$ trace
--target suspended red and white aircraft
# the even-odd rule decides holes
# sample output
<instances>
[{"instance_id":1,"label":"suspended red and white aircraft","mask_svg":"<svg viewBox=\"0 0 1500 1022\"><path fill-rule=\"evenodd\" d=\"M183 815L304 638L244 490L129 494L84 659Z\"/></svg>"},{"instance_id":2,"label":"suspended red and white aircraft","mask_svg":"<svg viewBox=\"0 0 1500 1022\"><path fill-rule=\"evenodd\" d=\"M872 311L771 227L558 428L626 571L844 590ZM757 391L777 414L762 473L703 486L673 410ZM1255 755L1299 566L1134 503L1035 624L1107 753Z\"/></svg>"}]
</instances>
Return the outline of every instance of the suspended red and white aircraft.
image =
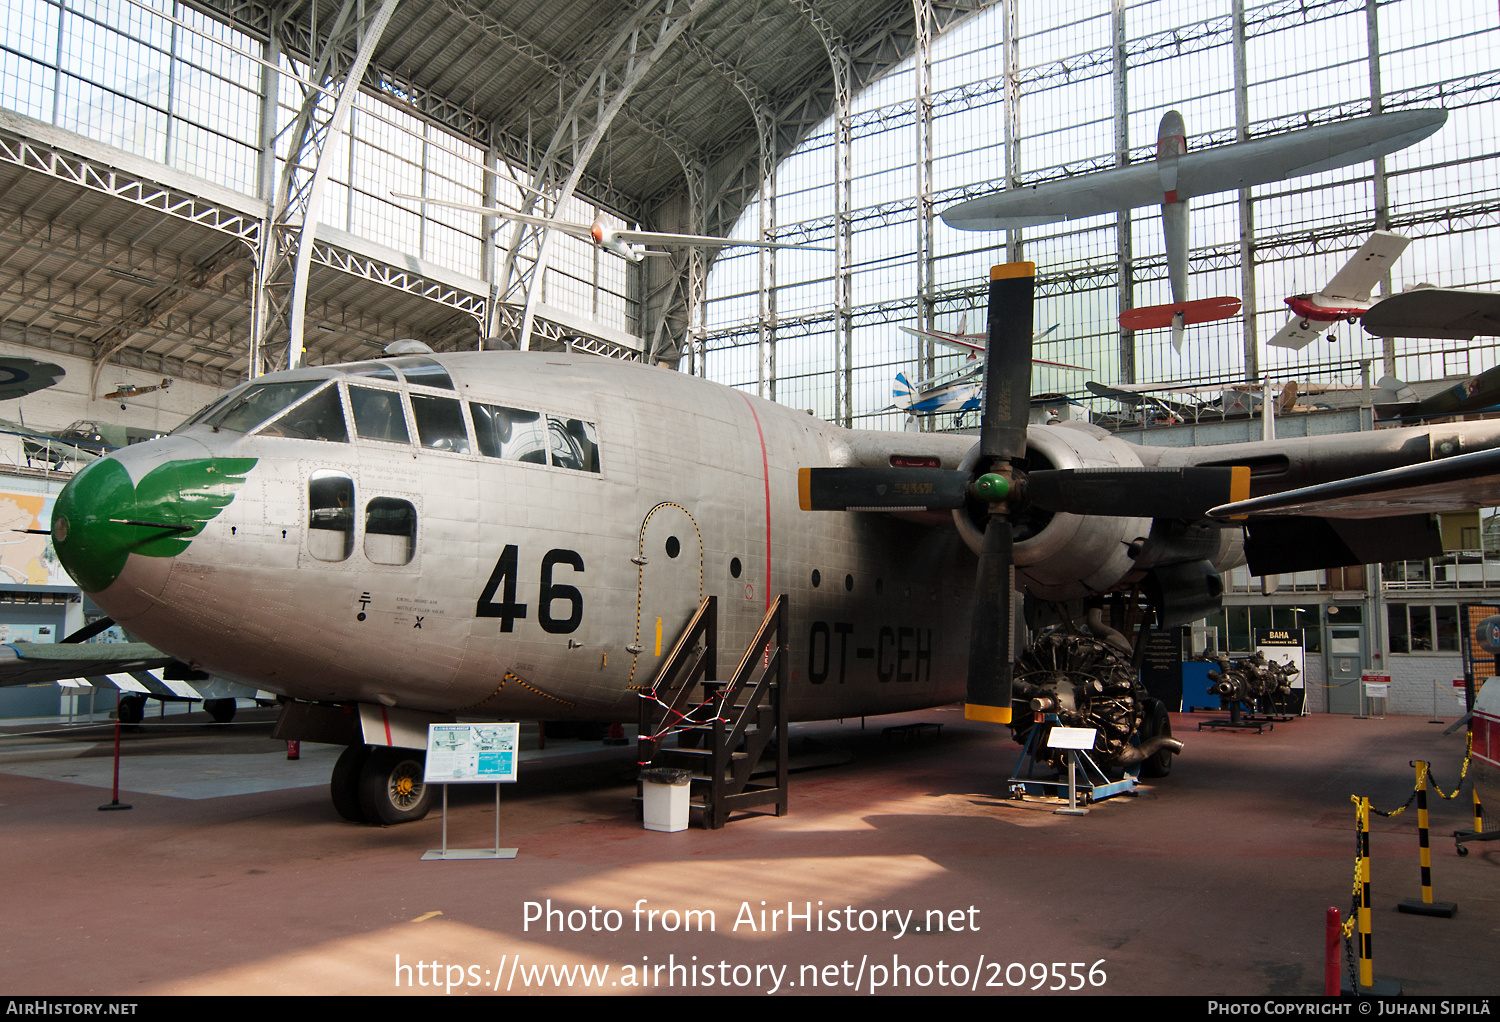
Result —
<instances>
[{"instance_id":1,"label":"suspended red and white aircraft","mask_svg":"<svg viewBox=\"0 0 1500 1022\"><path fill-rule=\"evenodd\" d=\"M1160 123L1155 161L1053 182L1016 188L964 202L943 212L942 217L950 226L964 230L1005 230L1110 213L1157 203L1161 205L1172 303L1128 310L1119 319L1126 329L1173 328L1173 344L1180 351L1184 325L1227 318L1240 310L1239 298L1224 297L1187 301L1188 201L1192 197L1248 187L1335 169L1396 152L1434 134L1446 121L1447 111L1437 108L1372 115L1187 153L1182 116L1169 110Z\"/></svg>"},{"instance_id":2,"label":"suspended red and white aircraft","mask_svg":"<svg viewBox=\"0 0 1500 1022\"><path fill-rule=\"evenodd\" d=\"M586 241L591 241L601 248L636 263L648 256L663 256L669 253L647 249L646 245L685 247L697 246L721 248L739 246L763 248L798 249L806 251L833 251L797 243L779 243L719 237L616 229L597 219L590 225L544 217L536 217L502 206L478 206L401 193L391 192L395 198L461 210L555 230Z\"/></svg>"},{"instance_id":3,"label":"suspended red and white aircraft","mask_svg":"<svg viewBox=\"0 0 1500 1022\"><path fill-rule=\"evenodd\" d=\"M1267 344L1300 350L1339 320L1356 323L1372 305L1371 291L1409 244L1409 238L1377 230L1323 289L1315 294L1300 294L1284 299L1294 316Z\"/></svg>"}]
</instances>

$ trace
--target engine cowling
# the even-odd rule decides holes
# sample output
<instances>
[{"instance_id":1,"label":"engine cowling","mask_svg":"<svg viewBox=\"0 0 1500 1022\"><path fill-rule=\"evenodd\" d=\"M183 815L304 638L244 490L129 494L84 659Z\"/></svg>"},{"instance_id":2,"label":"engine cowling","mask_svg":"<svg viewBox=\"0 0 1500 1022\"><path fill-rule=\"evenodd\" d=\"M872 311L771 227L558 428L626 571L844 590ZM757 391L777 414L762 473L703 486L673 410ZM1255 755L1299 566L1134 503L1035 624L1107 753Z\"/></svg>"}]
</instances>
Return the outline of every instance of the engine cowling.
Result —
<instances>
[{"instance_id":1,"label":"engine cowling","mask_svg":"<svg viewBox=\"0 0 1500 1022\"><path fill-rule=\"evenodd\" d=\"M1022 501L1013 509L1016 532L1014 556L1018 588L1045 600L1069 600L1108 591L1135 569L1129 550L1150 535L1151 519L1086 516L1050 512ZM1055 427L1031 427L1028 431L1027 459L1031 469L1061 469L1138 467L1142 464L1131 446L1098 428L1079 423ZM953 512L956 526L970 548L978 555L983 541L983 523L988 508L976 503ZM971 473L980 456L977 444L958 467Z\"/></svg>"}]
</instances>

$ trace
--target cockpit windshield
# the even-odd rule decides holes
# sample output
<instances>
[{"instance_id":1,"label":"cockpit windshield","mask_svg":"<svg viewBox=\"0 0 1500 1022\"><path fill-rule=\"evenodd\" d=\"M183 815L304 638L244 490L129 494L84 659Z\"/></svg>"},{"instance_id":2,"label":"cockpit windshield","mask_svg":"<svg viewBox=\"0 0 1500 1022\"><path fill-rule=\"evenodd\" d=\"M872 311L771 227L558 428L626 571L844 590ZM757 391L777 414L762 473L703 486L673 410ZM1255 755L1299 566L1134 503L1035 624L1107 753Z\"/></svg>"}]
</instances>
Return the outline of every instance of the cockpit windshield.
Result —
<instances>
[{"instance_id":1,"label":"cockpit windshield","mask_svg":"<svg viewBox=\"0 0 1500 1022\"><path fill-rule=\"evenodd\" d=\"M196 421L220 428L240 432L248 432L289 406L325 381L315 378L254 384L230 397Z\"/></svg>"}]
</instances>

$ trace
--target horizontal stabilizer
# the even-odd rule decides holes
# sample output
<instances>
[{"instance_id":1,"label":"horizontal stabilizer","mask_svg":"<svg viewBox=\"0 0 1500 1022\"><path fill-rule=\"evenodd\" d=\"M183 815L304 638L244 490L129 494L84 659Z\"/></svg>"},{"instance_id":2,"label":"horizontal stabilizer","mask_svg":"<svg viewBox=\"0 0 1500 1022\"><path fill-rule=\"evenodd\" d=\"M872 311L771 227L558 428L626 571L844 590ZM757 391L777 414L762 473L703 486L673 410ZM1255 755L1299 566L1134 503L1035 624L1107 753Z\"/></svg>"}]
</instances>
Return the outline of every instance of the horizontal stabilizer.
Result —
<instances>
[{"instance_id":1,"label":"horizontal stabilizer","mask_svg":"<svg viewBox=\"0 0 1500 1022\"><path fill-rule=\"evenodd\" d=\"M904 511L949 510L963 506L969 477L960 471L931 468L800 468L799 473L799 500L802 510L843 511Z\"/></svg>"}]
</instances>

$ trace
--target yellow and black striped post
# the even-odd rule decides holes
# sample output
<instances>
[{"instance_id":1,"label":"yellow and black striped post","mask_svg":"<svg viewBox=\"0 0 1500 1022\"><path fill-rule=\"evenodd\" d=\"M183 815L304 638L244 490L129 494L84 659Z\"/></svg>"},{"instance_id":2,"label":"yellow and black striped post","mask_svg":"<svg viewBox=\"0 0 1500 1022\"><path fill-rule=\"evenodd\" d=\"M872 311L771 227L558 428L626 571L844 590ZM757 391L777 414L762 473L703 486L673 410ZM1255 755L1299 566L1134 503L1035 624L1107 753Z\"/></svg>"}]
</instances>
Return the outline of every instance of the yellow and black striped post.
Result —
<instances>
[{"instance_id":1,"label":"yellow and black striped post","mask_svg":"<svg viewBox=\"0 0 1500 1022\"><path fill-rule=\"evenodd\" d=\"M1483 834L1483 813L1481 801L1477 786L1472 789L1472 794L1474 817L1474 834Z\"/></svg>"},{"instance_id":2,"label":"yellow and black striped post","mask_svg":"<svg viewBox=\"0 0 1500 1022\"><path fill-rule=\"evenodd\" d=\"M1371 810L1370 798L1361 797L1358 802L1359 846L1359 869L1360 895L1357 913L1357 925L1359 937L1358 967L1359 971L1358 982L1363 989L1373 986L1373 958L1371 924L1371 886L1369 818Z\"/></svg>"},{"instance_id":3,"label":"yellow and black striped post","mask_svg":"<svg viewBox=\"0 0 1500 1022\"><path fill-rule=\"evenodd\" d=\"M1429 762L1416 760L1412 764L1416 770L1415 788L1417 800L1422 900L1406 899L1398 904L1398 910L1404 913L1451 917L1456 911L1456 904L1449 902L1434 902L1432 891L1430 836L1427 796Z\"/></svg>"}]
</instances>

